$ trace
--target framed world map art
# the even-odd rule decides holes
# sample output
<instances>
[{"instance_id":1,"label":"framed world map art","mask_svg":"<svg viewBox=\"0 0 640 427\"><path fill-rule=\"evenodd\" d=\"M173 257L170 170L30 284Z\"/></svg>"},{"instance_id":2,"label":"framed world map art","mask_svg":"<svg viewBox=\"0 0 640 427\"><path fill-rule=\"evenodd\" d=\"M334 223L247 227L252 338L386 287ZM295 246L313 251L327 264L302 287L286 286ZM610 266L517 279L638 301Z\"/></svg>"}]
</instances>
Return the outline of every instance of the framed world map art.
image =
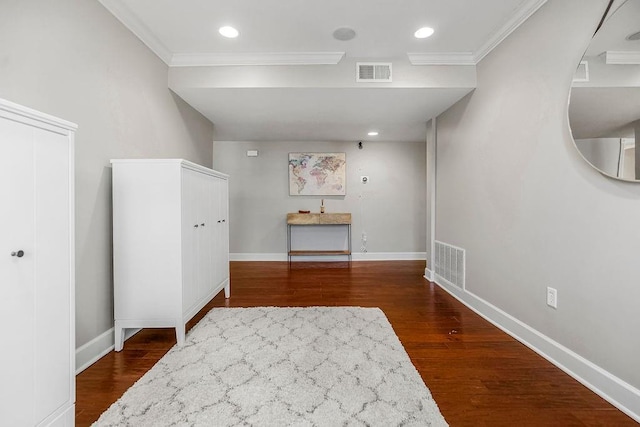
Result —
<instances>
[{"instance_id":1,"label":"framed world map art","mask_svg":"<svg viewBox=\"0 0 640 427\"><path fill-rule=\"evenodd\" d=\"M289 153L289 179L290 195L316 195L321 196L342 195L346 195L346 153Z\"/></svg>"}]
</instances>

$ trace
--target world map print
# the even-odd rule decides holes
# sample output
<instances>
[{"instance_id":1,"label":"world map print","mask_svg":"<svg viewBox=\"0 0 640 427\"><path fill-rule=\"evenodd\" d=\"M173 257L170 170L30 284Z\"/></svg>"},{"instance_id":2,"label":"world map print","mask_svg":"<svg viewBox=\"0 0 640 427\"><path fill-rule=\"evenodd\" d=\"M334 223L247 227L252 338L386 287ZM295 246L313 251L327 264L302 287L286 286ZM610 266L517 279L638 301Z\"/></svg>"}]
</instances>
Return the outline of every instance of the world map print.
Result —
<instances>
[{"instance_id":1,"label":"world map print","mask_svg":"<svg viewBox=\"0 0 640 427\"><path fill-rule=\"evenodd\" d=\"M289 153L289 175L290 195L346 195L346 153Z\"/></svg>"}]
</instances>

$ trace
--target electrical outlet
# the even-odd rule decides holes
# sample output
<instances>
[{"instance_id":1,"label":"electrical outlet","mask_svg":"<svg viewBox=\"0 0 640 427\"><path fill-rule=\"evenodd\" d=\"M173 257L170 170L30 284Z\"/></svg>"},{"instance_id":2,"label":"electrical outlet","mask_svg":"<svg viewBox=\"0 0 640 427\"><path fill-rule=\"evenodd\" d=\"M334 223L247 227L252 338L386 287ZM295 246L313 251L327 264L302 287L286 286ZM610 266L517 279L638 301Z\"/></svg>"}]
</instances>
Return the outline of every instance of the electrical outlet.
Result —
<instances>
[{"instance_id":1,"label":"electrical outlet","mask_svg":"<svg viewBox=\"0 0 640 427\"><path fill-rule=\"evenodd\" d=\"M367 236L366 232L362 232L362 242L366 242L367 240Z\"/></svg>"},{"instance_id":2,"label":"electrical outlet","mask_svg":"<svg viewBox=\"0 0 640 427\"><path fill-rule=\"evenodd\" d=\"M553 308L557 308L557 291L555 288L547 287L547 305Z\"/></svg>"}]
</instances>

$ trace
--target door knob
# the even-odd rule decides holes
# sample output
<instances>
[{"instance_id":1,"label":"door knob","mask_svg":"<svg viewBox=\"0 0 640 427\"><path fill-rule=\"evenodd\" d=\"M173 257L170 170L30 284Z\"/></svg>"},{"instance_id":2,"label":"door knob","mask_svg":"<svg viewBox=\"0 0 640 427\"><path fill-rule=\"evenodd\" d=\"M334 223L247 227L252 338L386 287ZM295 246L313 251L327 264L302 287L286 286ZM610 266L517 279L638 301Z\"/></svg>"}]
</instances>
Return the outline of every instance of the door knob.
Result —
<instances>
[{"instance_id":1,"label":"door knob","mask_svg":"<svg viewBox=\"0 0 640 427\"><path fill-rule=\"evenodd\" d=\"M20 250L16 252L11 252L11 256L18 256L16 257L20 258L24 256L24 251L22 250Z\"/></svg>"}]
</instances>

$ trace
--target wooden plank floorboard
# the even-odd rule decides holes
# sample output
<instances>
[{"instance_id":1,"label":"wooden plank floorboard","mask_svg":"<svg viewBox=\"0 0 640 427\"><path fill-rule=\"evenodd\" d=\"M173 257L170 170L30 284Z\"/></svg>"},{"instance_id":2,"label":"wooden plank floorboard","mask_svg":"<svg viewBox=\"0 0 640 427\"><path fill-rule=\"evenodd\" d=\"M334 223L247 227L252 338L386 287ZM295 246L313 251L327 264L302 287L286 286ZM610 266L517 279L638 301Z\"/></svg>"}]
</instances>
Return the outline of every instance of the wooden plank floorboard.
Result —
<instances>
[{"instance_id":1,"label":"wooden plank floorboard","mask_svg":"<svg viewBox=\"0 0 640 427\"><path fill-rule=\"evenodd\" d=\"M231 262L232 297L227 301L219 294L187 325L190 329L211 309L217 307L283 306L349 306L380 307L385 313L447 421L453 426L637 426L634 421L531 350L474 313L438 287L424 279L424 261L395 261L387 262L292 263L280 262ZM173 329L145 329L127 341L122 353L111 352L77 376L76 422L79 427L89 425L160 359L176 343Z\"/></svg>"}]
</instances>

